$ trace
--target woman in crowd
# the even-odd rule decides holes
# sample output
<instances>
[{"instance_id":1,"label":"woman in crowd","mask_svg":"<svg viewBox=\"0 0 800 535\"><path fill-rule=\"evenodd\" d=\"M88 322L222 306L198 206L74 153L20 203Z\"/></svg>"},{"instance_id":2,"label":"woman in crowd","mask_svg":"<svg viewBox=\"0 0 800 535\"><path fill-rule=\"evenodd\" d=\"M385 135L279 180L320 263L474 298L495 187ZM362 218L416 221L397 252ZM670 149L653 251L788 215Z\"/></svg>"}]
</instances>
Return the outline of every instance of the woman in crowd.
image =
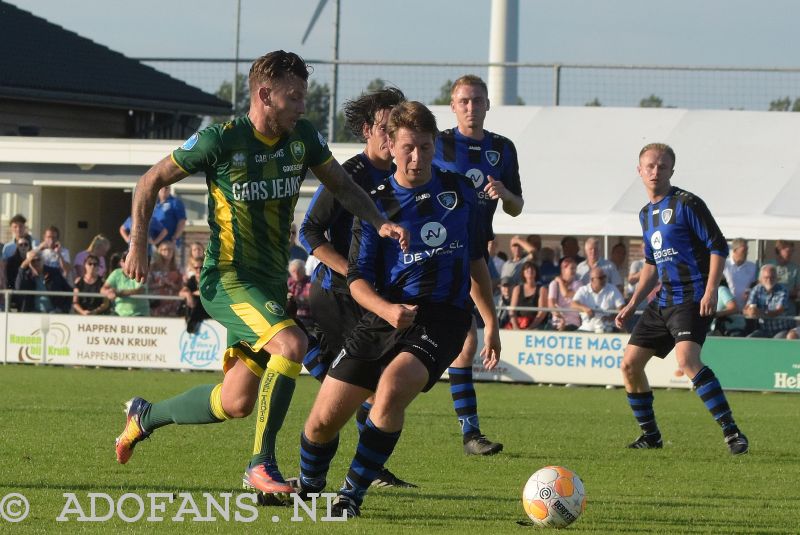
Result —
<instances>
[{"instance_id":1,"label":"woman in crowd","mask_svg":"<svg viewBox=\"0 0 800 535\"><path fill-rule=\"evenodd\" d=\"M570 331L577 330L581 323L580 314L572 309L572 299L576 291L580 286L580 282L575 278L577 265L576 259L572 256L566 256L561 259L560 266L560 274L550 284L548 291L548 302L550 308L560 308L565 310L552 312L552 327L559 331Z\"/></svg>"},{"instance_id":2,"label":"woman in crowd","mask_svg":"<svg viewBox=\"0 0 800 535\"><path fill-rule=\"evenodd\" d=\"M183 278L177 266L175 255L175 246L173 242L164 240L158 246L151 262L147 285L150 293L154 295L178 296L183 284ZM158 300L150 302L151 316L172 317L177 317L181 302L177 300Z\"/></svg>"},{"instance_id":3,"label":"woman in crowd","mask_svg":"<svg viewBox=\"0 0 800 535\"><path fill-rule=\"evenodd\" d=\"M93 254L86 254L79 270L84 273L74 281L74 293L72 307L77 314L84 315L97 315L104 314L109 310L110 304L107 299L100 297L93 297L82 295L88 293L100 293L104 283L103 277L98 274L100 263L100 259ZM74 265L78 270L78 263Z\"/></svg>"},{"instance_id":4,"label":"woman in crowd","mask_svg":"<svg viewBox=\"0 0 800 535\"><path fill-rule=\"evenodd\" d=\"M103 234L98 234L91 241L87 249L78 253L74 259L74 268L76 276L79 278L84 275L86 258L91 254L97 258L99 263L95 271L95 275L102 278L105 277L108 271L105 258L110 249L110 242ZM111 269L115 269L114 265Z\"/></svg>"},{"instance_id":5,"label":"woman in crowd","mask_svg":"<svg viewBox=\"0 0 800 535\"><path fill-rule=\"evenodd\" d=\"M511 299L511 307L510 318L513 329L535 329L544 325L547 319L547 312L542 310L538 311L528 310L513 310L517 307L539 307L546 308L548 304L548 289L541 284L539 280L538 268L533 261L526 261L522 266L521 272L522 282L514 287Z\"/></svg>"}]
</instances>

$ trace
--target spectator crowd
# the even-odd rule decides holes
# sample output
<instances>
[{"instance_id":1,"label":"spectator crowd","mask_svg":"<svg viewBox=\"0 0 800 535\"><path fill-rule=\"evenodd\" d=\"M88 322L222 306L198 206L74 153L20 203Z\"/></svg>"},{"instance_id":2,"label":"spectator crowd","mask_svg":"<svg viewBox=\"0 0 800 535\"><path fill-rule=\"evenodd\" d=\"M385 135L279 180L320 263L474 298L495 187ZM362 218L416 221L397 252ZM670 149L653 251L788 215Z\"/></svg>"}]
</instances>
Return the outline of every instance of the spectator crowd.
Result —
<instances>
[{"instance_id":1,"label":"spectator crowd","mask_svg":"<svg viewBox=\"0 0 800 535\"><path fill-rule=\"evenodd\" d=\"M70 313L90 315L185 317L191 333L207 316L199 297L199 277L206 249L201 242L191 242L184 262L179 255L186 221L183 204L164 187L150 223L149 238L151 259L148 280L142 285L124 275L125 252L110 254L111 240L98 233L82 251L73 256L62 244L59 229L53 225L46 227L37 241L28 230L26 218L19 213L10 219L11 240L1 247L0 282L4 288L20 291L62 292L60 296L20 292L1 305L20 312ZM490 242L487 252L501 327L506 329L525 330L587 331L597 333L620 332L613 319L635 290L644 262L642 255L629 263L626 245L618 242L611 247L610 260L601 256L601 242L593 236L584 240L582 250L576 237L564 236L559 247L543 247L540 235L512 236L508 243L510 254L500 251L496 241ZM795 321L800 293L800 266L793 262L794 243L789 240L777 240L774 257L764 261L760 267L748 259L748 243L743 238L734 238L718 292L717 314L710 330L717 335L799 339L800 329ZM306 327L311 327L309 293L313 272L318 261L297 243L297 231L293 224L289 243L290 259L286 308ZM120 227L120 235L128 242L130 234L130 217ZM639 307L643 309L658 291L657 287ZM623 328L630 332L638 316Z\"/></svg>"}]
</instances>

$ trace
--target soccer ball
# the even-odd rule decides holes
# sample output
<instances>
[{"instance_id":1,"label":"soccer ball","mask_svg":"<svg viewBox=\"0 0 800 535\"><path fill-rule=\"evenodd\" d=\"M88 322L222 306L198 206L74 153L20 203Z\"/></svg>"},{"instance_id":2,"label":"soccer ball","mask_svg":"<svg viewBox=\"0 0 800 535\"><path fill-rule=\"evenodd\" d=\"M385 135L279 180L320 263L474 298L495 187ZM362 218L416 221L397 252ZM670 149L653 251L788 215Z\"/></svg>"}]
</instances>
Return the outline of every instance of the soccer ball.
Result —
<instances>
[{"instance_id":1,"label":"soccer ball","mask_svg":"<svg viewBox=\"0 0 800 535\"><path fill-rule=\"evenodd\" d=\"M522 499L523 509L536 526L561 528L567 526L576 520L584 510L586 501L584 486L578 475L568 469L558 466L547 466L534 473L527 482L523 490Z\"/></svg>"}]
</instances>

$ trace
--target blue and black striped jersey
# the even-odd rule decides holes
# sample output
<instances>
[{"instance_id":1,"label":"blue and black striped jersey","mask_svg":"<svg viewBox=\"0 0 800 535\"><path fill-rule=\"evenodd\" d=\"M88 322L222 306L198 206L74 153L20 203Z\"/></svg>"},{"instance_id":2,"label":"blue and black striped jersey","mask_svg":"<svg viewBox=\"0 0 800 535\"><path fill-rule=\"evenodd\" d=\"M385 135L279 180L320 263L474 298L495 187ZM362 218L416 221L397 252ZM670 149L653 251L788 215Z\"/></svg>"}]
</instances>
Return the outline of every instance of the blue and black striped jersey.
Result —
<instances>
[{"instance_id":1,"label":"blue and black striped jersey","mask_svg":"<svg viewBox=\"0 0 800 535\"><path fill-rule=\"evenodd\" d=\"M340 203L328 189L322 184L314 194L300 229L299 240L308 253L312 254L314 249L325 243L330 243L339 254L346 258L349 254L352 233L353 215L342 207ZM394 170L394 164L390 170L378 169L372 164L364 153L360 153L345 161L342 166L352 177L355 182L368 192L388 177ZM346 278L320 262L315 269L312 279L319 282L323 288L349 294Z\"/></svg>"},{"instance_id":2,"label":"blue and black striped jersey","mask_svg":"<svg viewBox=\"0 0 800 535\"><path fill-rule=\"evenodd\" d=\"M397 184L393 175L370 192L380 212L388 219L406 228L410 235L410 245L406 252L401 249L397 240L380 237L373 226L362 220L355 220L349 261L348 284L359 278L370 282L385 299L395 303L446 303L465 309L472 307L470 297L470 261L484 256L485 240L478 219L477 197L468 179L462 175L433 168L433 177L424 185L414 188L405 188Z\"/></svg>"},{"instance_id":3,"label":"blue and black striped jersey","mask_svg":"<svg viewBox=\"0 0 800 535\"><path fill-rule=\"evenodd\" d=\"M442 131L437 137L435 147L434 166L462 174L470 178L477 194L479 202L480 220L484 226L486 241L494 238L492 223L498 200L492 200L485 196L484 189L488 182L487 176L491 175L494 179L502 182L508 190L517 195L522 196L521 183L516 149L512 141L502 136L485 130L483 139L479 141L466 137L456 127Z\"/></svg>"},{"instance_id":4,"label":"blue and black striped jersey","mask_svg":"<svg viewBox=\"0 0 800 535\"><path fill-rule=\"evenodd\" d=\"M703 297L708 279L711 253L727 258L728 248L726 240L704 202L698 196L674 186L660 202L646 204L639 213L645 244L645 262L656 266L662 286L656 298L659 307L663 307L692 302L699 302Z\"/></svg>"}]
</instances>

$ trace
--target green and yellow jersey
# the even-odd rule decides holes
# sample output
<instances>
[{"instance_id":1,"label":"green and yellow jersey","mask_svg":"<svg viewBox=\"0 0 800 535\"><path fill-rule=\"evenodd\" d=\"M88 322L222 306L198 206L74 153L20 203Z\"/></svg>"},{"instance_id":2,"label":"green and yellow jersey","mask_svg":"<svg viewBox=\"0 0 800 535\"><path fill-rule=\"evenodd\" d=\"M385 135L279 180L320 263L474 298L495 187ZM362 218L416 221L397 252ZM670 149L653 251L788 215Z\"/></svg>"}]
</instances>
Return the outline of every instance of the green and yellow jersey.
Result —
<instances>
[{"instance_id":1,"label":"green and yellow jersey","mask_svg":"<svg viewBox=\"0 0 800 535\"><path fill-rule=\"evenodd\" d=\"M222 271L235 271L240 277L251 280L286 282L289 256L289 232L301 184L309 168L327 163L332 156L325 140L306 119L300 119L292 132L275 139L268 139L257 131L248 117L243 116L226 123L212 125L192 136L171 155L173 162L187 173L205 172L209 195L208 221L211 231L205 264L206 268L216 268Z\"/></svg>"}]
</instances>

